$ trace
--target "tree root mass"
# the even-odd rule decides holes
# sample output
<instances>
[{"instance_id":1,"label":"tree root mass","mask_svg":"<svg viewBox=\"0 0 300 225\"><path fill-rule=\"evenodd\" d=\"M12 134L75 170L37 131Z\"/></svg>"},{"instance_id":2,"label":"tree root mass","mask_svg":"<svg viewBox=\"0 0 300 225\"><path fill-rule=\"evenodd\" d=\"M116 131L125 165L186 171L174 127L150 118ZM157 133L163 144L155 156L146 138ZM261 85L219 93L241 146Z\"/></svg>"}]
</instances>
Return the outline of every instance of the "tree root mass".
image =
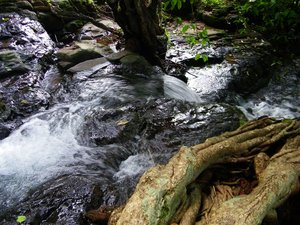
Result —
<instances>
[{"instance_id":1,"label":"tree root mass","mask_svg":"<svg viewBox=\"0 0 300 225\"><path fill-rule=\"evenodd\" d=\"M170 160L166 165L158 165L145 172L137 185L136 190L124 206L111 214L109 225L136 225L140 224L147 225L162 225L166 224L194 225L210 224L219 225L228 224L232 225L277 224L278 220L276 209L292 195L299 192L300 158L300 120L287 120L279 121L269 118L262 118L249 122L235 131L225 133L219 136L207 139L204 143L189 147L182 147Z\"/></svg>"}]
</instances>

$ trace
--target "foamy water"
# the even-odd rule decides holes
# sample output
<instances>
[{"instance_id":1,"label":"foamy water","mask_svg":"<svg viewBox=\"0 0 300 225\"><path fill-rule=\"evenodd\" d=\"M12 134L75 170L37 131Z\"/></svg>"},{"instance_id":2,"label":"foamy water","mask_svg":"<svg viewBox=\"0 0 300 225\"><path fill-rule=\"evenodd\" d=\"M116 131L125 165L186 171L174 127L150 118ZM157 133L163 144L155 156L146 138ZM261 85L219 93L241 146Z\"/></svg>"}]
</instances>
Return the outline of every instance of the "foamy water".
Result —
<instances>
[{"instance_id":1,"label":"foamy water","mask_svg":"<svg viewBox=\"0 0 300 225\"><path fill-rule=\"evenodd\" d=\"M83 76L77 76L79 82L74 86L74 93L69 93L71 102L63 104L59 104L47 111L38 114L27 119L23 125L16 130L8 137L0 142L0 208L4 209L23 199L28 191L33 188L52 178L65 174L86 173L91 173L91 171L86 172L88 165L92 165L97 168L104 168L101 172L111 174L115 173L114 177L118 180L127 179L133 176L140 174L148 168L154 164L145 153L131 156L120 164L119 172L108 165L104 165L101 159L96 154L97 151L105 155L106 149L83 146L78 143L80 128L84 118L91 110L98 110L108 104L117 99L116 104L121 104L134 99L145 99L151 96L155 85L164 86L165 94L167 97L190 101L199 101L199 97L194 93L182 82L172 77L167 76L150 84L143 79L137 80L141 83L135 83L131 84L117 76L101 76L87 79Z\"/></svg>"}]
</instances>

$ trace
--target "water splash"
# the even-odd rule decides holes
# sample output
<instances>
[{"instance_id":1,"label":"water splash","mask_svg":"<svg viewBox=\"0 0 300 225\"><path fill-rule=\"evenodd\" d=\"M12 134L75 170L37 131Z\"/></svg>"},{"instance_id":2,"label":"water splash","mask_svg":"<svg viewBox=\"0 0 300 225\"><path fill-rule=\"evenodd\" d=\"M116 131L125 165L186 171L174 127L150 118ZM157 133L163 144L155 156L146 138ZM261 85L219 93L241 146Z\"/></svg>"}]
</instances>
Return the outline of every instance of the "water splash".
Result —
<instances>
[{"instance_id":1,"label":"water splash","mask_svg":"<svg viewBox=\"0 0 300 225\"><path fill-rule=\"evenodd\" d=\"M138 176L147 168L153 165L153 162L142 153L128 151L125 158L114 156L116 163L111 163L107 158L106 154L118 155L120 149L107 146L97 147L84 146L80 144L80 129L85 117L92 111L103 110L110 107L121 107L137 99L146 99L150 97L168 97L197 102L200 98L188 88L186 84L175 78L160 74L149 83L146 75L135 75L134 79L111 73L110 70L103 70L95 74L76 74L69 86L71 92L62 94L67 96L60 98L67 102L57 104L52 108L28 118L21 127L13 132L10 136L0 142L0 209L6 209L24 198L29 190L55 177L70 174L78 174L86 176L104 177L115 176L119 181L131 179ZM155 93L157 89L163 92ZM120 166L116 166L119 162Z\"/></svg>"}]
</instances>

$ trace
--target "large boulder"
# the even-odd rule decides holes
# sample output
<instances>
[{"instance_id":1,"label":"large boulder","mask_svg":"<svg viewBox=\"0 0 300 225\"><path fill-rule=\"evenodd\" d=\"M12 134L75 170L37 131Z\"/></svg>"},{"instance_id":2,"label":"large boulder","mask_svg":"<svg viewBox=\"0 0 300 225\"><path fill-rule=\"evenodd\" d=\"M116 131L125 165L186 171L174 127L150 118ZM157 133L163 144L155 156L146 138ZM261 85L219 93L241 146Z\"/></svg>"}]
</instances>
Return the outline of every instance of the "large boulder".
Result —
<instances>
[{"instance_id":1,"label":"large boulder","mask_svg":"<svg viewBox=\"0 0 300 225\"><path fill-rule=\"evenodd\" d=\"M59 65L64 69L67 69L77 64L87 60L98 58L108 55L114 52L113 51L109 46L108 46L100 44L93 40L82 40L84 41L79 41L73 42L75 43L70 46L68 46L58 50L57 55L59 61Z\"/></svg>"},{"instance_id":2,"label":"large boulder","mask_svg":"<svg viewBox=\"0 0 300 225\"><path fill-rule=\"evenodd\" d=\"M47 107L49 104L50 95L42 87L41 82L48 67L48 63L52 61L51 57L54 52L55 45L40 23L28 17L20 15L16 13L5 13L0 15L0 37L1 35L0 45L2 49L0 52L0 78L1 82L0 91L0 101L9 109L10 115L5 115L5 120L28 115L42 107Z\"/></svg>"}]
</instances>

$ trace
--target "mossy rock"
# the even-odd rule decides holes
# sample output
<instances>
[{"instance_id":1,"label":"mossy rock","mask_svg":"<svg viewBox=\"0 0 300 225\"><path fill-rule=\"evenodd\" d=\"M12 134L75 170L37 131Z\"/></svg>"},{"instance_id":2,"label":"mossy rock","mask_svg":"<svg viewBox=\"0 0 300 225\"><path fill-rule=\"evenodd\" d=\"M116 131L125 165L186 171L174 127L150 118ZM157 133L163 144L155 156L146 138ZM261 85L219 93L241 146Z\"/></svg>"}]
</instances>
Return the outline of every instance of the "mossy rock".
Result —
<instances>
[{"instance_id":1,"label":"mossy rock","mask_svg":"<svg viewBox=\"0 0 300 225\"><path fill-rule=\"evenodd\" d=\"M17 52L9 50L5 50L0 52L0 79L7 76L12 75L23 73L29 71L29 68L23 63L21 58L19 54Z\"/></svg>"}]
</instances>

